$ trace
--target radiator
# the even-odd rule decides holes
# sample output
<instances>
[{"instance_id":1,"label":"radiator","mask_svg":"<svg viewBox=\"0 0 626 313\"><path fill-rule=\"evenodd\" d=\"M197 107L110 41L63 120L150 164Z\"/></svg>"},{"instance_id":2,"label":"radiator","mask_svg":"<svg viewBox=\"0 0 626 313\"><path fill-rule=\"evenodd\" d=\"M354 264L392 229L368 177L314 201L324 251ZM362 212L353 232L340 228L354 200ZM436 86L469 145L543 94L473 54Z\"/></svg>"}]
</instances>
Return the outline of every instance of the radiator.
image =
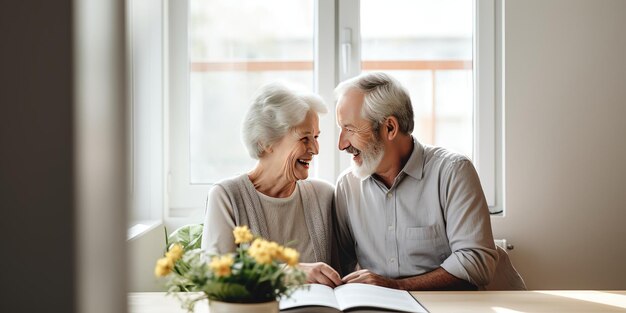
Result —
<instances>
[{"instance_id":1,"label":"radiator","mask_svg":"<svg viewBox=\"0 0 626 313\"><path fill-rule=\"evenodd\" d=\"M496 245L500 247L505 250L513 250L514 248L515 247L511 244L507 242L507 239L495 239L494 241Z\"/></svg>"}]
</instances>

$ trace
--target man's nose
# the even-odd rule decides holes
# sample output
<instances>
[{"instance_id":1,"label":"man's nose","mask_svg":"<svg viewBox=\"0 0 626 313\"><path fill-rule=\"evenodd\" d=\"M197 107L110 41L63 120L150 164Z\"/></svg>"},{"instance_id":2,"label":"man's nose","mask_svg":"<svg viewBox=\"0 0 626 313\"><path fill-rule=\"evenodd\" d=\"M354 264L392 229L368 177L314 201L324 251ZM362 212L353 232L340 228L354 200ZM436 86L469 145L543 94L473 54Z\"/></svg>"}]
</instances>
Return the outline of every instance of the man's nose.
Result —
<instances>
[{"instance_id":1,"label":"man's nose","mask_svg":"<svg viewBox=\"0 0 626 313\"><path fill-rule=\"evenodd\" d=\"M350 146L350 144L349 142L346 138L345 133L342 129L340 132L338 143L338 149L340 150L344 150Z\"/></svg>"}]
</instances>

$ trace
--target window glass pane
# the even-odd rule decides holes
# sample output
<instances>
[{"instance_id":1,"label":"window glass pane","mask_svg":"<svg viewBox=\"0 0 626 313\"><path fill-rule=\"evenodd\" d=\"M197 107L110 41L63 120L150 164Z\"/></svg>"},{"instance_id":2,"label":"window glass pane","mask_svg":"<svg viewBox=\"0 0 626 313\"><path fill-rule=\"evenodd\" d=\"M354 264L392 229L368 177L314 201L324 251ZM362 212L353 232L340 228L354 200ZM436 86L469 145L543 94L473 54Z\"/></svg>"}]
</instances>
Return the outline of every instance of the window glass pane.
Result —
<instances>
[{"instance_id":1,"label":"window glass pane","mask_svg":"<svg viewBox=\"0 0 626 313\"><path fill-rule=\"evenodd\" d=\"M364 72L375 71L384 71L397 78L409 90L414 108L415 116L415 129L413 135L422 143L443 146L468 156L472 157L473 138L472 133L473 96L472 65L472 37L473 13L471 0L361 0L361 20L362 68Z\"/></svg>"},{"instance_id":2,"label":"window glass pane","mask_svg":"<svg viewBox=\"0 0 626 313\"><path fill-rule=\"evenodd\" d=\"M313 91L314 9L313 0L190 0L190 7L190 126L190 179L193 184L211 183L250 170L256 163L248 154L240 139L241 123L254 93L261 85L278 80L298 84Z\"/></svg>"}]
</instances>

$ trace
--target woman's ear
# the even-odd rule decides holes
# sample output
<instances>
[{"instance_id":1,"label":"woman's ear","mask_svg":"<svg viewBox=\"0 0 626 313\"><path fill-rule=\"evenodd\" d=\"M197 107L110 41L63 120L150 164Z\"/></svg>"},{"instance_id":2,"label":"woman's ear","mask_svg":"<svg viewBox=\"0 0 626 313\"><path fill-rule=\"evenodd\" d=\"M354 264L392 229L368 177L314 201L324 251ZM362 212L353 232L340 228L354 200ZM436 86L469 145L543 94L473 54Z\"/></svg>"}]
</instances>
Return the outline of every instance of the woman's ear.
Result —
<instances>
[{"instance_id":1,"label":"woman's ear","mask_svg":"<svg viewBox=\"0 0 626 313\"><path fill-rule=\"evenodd\" d=\"M259 146L262 150L262 154L260 155L264 155L271 154L273 151L273 149L271 145L267 145L263 143L259 143Z\"/></svg>"},{"instance_id":2,"label":"woman's ear","mask_svg":"<svg viewBox=\"0 0 626 313\"><path fill-rule=\"evenodd\" d=\"M399 125L397 118L395 116L391 116L386 119L384 123L384 127L386 131L386 136L389 141L390 141L394 140L397 135L398 135Z\"/></svg>"}]
</instances>

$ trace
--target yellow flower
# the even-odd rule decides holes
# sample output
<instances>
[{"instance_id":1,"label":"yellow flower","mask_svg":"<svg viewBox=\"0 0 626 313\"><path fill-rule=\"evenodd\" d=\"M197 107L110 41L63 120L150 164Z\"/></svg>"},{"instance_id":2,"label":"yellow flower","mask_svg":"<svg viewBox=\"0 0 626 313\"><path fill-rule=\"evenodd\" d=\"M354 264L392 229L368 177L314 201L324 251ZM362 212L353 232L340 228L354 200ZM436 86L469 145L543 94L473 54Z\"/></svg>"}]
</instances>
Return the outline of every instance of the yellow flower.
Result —
<instances>
[{"instance_id":1,"label":"yellow flower","mask_svg":"<svg viewBox=\"0 0 626 313\"><path fill-rule=\"evenodd\" d=\"M173 263L182 257L183 251L183 249L181 245L179 244L174 244L169 250L166 254L166 257L172 260Z\"/></svg>"},{"instance_id":2,"label":"yellow flower","mask_svg":"<svg viewBox=\"0 0 626 313\"><path fill-rule=\"evenodd\" d=\"M209 266L216 276L221 277L228 277L231 273L231 267L234 263L234 259L229 255L225 255L220 257L217 256L213 257L211 262Z\"/></svg>"},{"instance_id":3,"label":"yellow flower","mask_svg":"<svg viewBox=\"0 0 626 313\"><path fill-rule=\"evenodd\" d=\"M243 225L245 226L239 226L234 228L233 233L235 239L235 243L237 244L242 243L246 243L250 242L253 238L253 236L248 227L249 226Z\"/></svg>"},{"instance_id":4,"label":"yellow flower","mask_svg":"<svg viewBox=\"0 0 626 313\"><path fill-rule=\"evenodd\" d=\"M252 243L249 249L250 250L256 250L261 249L265 242L267 242L263 239L259 238L256 238Z\"/></svg>"},{"instance_id":5,"label":"yellow flower","mask_svg":"<svg viewBox=\"0 0 626 313\"><path fill-rule=\"evenodd\" d=\"M270 254L269 254L267 250L261 250L253 256L258 264L269 264L272 262L272 258Z\"/></svg>"},{"instance_id":6,"label":"yellow flower","mask_svg":"<svg viewBox=\"0 0 626 313\"><path fill-rule=\"evenodd\" d=\"M174 265L173 261L169 258L168 257L164 257L159 259L156 264L154 272L157 277L162 277L168 275L172 270Z\"/></svg>"},{"instance_id":7,"label":"yellow flower","mask_svg":"<svg viewBox=\"0 0 626 313\"><path fill-rule=\"evenodd\" d=\"M276 242L268 242L266 245L266 249L268 253L273 259L276 258L282 253L281 248L283 247L279 246Z\"/></svg>"},{"instance_id":8,"label":"yellow flower","mask_svg":"<svg viewBox=\"0 0 626 313\"><path fill-rule=\"evenodd\" d=\"M294 266L298 264L299 257L299 253L294 249L285 247L282 251L282 259L290 266Z\"/></svg>"},{"instance_id":9,"label":"yellow flower","mask_svg":"<svg viewBox=\"0 0 626 313\"><path fill-rule=\"evenodd\" d=\"M272 262L273 257L271 253L274 246L269 242L263 239L257 238L252 243L248 250L248 254L255 259L256 262L260 264L268 264Z\"/></svg>"}]
</instances>

